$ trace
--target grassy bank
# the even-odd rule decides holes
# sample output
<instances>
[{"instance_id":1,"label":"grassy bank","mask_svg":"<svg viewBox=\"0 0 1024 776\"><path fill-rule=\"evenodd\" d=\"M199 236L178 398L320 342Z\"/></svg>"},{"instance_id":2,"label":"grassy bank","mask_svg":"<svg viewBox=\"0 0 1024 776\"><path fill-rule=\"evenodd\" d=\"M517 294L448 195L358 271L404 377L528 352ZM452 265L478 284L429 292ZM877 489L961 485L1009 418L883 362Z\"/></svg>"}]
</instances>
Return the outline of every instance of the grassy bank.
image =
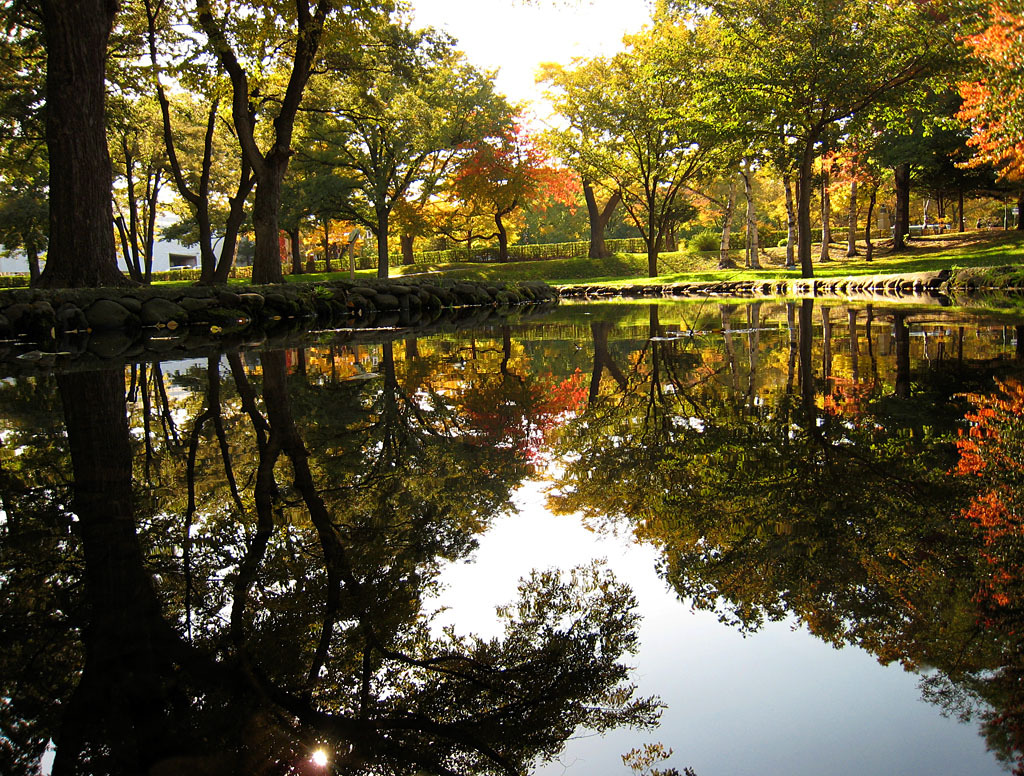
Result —
<instances>
[{"instance_id":1,"label":"grassy bank","mask_svg":"<svg viewBox=\"0 0 1024 776\"><path fill-rule=\"evenodd\" d=\"M437 276L482 281L520 281L541 280L553 285L626 285L641 280L646 283L767 279L798 277L800 272L784 269L785 249L771 247L761 258L762 270L733 269L717 270L718 253L675 252L662 254L658 262L659 276L648 279L646 255L621 253L605 259L574 258L496 263L463 263L420 265L392 268L392 277ZM859 257L845 257L846 245L832 244L828 263L819 261L820 244L813 247L815 278L884 274L905 274L963 267L992 267L1024 263L1024 232L978 231L913 239L909 250L894 254L886 243L877 244L874 262L863 261L864 243L858 243ZM285 276L291 282L314 283L348 279L349 271ZM376 278L376 270L357 270L356 278ZM732 251L731 256L738 265L743 265L743 251ZM245 285L245 279L231 282ZM178 280L170 285L188 284Z\"/></svg>"},{"instance_id":2,"label":"grassy bank","mask_svg":"<svg viewBox=\"0 0 1024 776\"><path fill-rule=\"evenodd\" d=\"M612 285L633 283L642 278L647 282L664 283L725 280L766 279L798 276L798 272L784 269L785 249L772 248L761 258L762 270L731 269L719 271L717 253L696 253L682 252L663 254L659 257L659 276L648 281L646 256L638 254L619 254L607 259L562 259L495 264L444 264L397 268L395 276L429 273L439 273L446 277L479 280L543 280L553 285L591 284ZM1024 262L1024 232L984 231L920 238L913 240L908 251L893 254L887 244L876 245L875 259L870 263L863 260L864 244L858 244L859 257L845 257L846 246L832 245L829 262L819 262L820 246L814 246L814 274L821 278L879 274L914 273L958 267L990 267ZM731 254L737 264L743 264L742 250Z\"/></svg>"}]
</instances>

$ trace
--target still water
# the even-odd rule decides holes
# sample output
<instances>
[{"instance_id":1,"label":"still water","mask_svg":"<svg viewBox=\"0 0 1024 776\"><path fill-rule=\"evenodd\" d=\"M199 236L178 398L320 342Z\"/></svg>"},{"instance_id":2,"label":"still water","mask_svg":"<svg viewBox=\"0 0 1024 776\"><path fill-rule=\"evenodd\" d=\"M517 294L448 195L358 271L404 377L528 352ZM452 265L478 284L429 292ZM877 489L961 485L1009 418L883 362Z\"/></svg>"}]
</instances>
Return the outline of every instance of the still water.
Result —
<instances>
[{"instance_id":1,"label":"still water","mask_svg":"<svg viewBox=\"0 0 1024 776\"><path fill-rule=\"evenodd\" d=\"M0 385L0 772L5 774L414 773L669 774L987 774L1021 765L1024 711L1020 514L1024 433L1024 325L943 310L799 303L565 305L541 317L435 332L318 332L286 349L254 348L221 356L9 378Z\"/></svg>"}]
</instances>

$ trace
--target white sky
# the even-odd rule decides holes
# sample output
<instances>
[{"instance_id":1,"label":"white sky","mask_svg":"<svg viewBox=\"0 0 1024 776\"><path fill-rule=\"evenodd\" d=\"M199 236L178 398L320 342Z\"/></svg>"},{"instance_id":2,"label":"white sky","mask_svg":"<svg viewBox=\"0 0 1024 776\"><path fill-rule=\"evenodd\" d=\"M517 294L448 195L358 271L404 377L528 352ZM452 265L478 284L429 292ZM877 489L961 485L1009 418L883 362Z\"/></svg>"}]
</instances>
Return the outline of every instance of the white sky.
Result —
<instances>
[{"instance_id":1,"label":"white sky","mask_svg":"<svg viewBox=\"0 0 1024 776\"><path fill-rule=\"evenodd\" d=\"M441 29L453 36L472 63L483 69L498 69L497 87L514 102L534 102L540 99L541 89L534 82L534 71L541 62L568 63L574 57L586 57L612 53L620 49L623 35L637 31L650 20L650 10L647 0L537 0L536 4L526 5L516 0L412 0L417 24ZM542 116L547 112L542 106L536 106Z\"/></svg>"}]
</instances>

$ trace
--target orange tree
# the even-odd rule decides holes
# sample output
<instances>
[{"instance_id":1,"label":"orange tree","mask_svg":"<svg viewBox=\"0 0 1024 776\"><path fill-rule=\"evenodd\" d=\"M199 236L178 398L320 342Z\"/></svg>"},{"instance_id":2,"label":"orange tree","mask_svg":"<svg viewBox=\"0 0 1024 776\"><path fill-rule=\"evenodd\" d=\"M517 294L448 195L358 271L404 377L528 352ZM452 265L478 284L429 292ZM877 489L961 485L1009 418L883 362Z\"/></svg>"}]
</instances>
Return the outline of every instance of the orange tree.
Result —
<instances>
[{"instance_id":1,"label":"orange tree","mask_svg":"<svg viewBox=\"0 0 1024 776\"><path fill-rule=\"evenodd\" d=\"M1007 0L993 0L990 7L989 23L983 30L965 38L977 66L975 79L959 84L963 104L958 116L971 127L973 134L968 143L977 150L974 165L990 164L998 170L1001 177L1010 181L1024 180L1024 18L1018 3ZM1021 194L1019 205L1024 205L1024 194Z\"/></svg>"},{"instance_id":2,"label":"orange tree","mask_svg":"<svg viewBox=\"0 0 1024 776\"><path fill-rule=\"evenodd\" d=\"M508 261L508 235L506 219L521 208L551 200L572 204L574 200L575 178L569 170L553 166L545 153L526 130L522 126L512 125L494 135L471 144L468 148L469 152L453 175L452 188L456 198L469 206L476 205L493 216L499 242L499 261Z\"/></svg>"}]
</instances>

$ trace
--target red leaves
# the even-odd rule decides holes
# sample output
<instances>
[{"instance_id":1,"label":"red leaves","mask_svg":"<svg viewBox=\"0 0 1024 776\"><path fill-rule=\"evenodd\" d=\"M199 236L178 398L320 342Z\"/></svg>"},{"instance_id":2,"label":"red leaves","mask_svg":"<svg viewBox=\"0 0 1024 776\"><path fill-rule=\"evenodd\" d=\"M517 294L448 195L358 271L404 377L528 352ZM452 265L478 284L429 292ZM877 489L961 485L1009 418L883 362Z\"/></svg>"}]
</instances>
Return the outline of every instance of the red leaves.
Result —
<instances>
[{"instance_id":1,"label":"red leaves","mask_svg":"<svg viewBox=\"0 0 1024 776\"><path fill-rule=\"evenodd\" d=\"M991 164L998 168L1002 177L1012 180L1024 179L1024 94L1019 77L1024 67L1024 15L1013 13L994 1L990 10L992 23L980 33L967 37L965 41L985 74L977 80L959 84L959 90L964 103L957 117L971 126L974 133L968 143L979 151L975 164Z\"/></svg>"}]
</instances>

